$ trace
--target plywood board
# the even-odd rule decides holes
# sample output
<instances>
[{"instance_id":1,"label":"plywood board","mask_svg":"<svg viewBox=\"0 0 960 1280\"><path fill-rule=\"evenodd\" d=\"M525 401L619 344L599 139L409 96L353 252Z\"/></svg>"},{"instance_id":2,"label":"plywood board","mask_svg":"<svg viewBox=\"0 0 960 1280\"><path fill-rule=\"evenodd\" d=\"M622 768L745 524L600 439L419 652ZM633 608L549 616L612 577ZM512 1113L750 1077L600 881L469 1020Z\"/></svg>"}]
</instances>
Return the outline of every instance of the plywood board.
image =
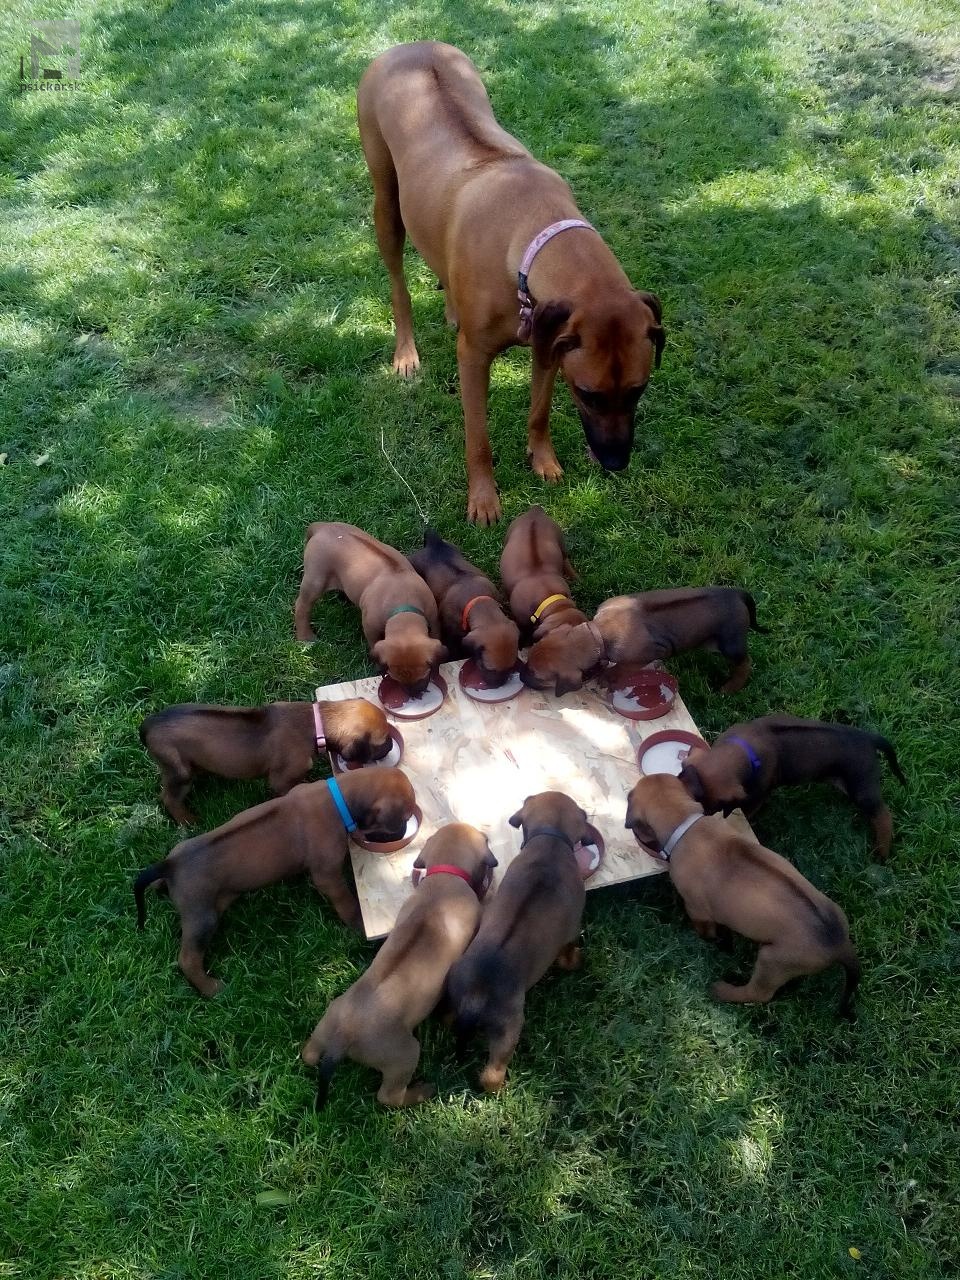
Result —
<instances>
[{"instance_id":1,"label":"plywood board","mask_svg":"<svg viewBox=\"0 0 960 1280\"><path fill-rule=\"evenodd\" d=\"M425 820L411 845L395 854L372 854L351 844L352 863L368 939L387 935L406 896L412 891L411 865L428 837L439 827L453 821L469 822L484 832L498 861L491 893L518 852L522 834L507 823L527 796L545 790L563 790L577 801L603 835L607 849L603 866L586 882L589 890L663 873L666 864L647 855L624 826L627 794L638 778L637 749L644 737L669 727L699 732L679 696L668 714L654 721L632 722L612 711L593 685L561 698L527 689L505 704L480 704L463 693L458 683L459 661L440 667L450 692L440 710L429 718L411 722L390 716L404 737L405 751L400 765L412 782ZM380 676L317 688L315 697L325 701L365 696L376 704ZM750 835L742 815L729 819Z\"/></svg>"}]
</instances>

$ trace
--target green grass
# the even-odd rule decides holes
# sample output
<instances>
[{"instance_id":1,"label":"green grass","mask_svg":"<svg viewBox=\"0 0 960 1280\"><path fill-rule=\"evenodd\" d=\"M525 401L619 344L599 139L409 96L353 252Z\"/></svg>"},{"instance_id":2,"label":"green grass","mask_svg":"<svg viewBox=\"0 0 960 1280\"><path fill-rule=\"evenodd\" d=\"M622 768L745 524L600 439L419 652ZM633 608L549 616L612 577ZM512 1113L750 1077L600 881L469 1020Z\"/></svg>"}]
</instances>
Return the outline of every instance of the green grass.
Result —
<instances>
[{"instance_id":1,"label":"green grass","mask_svg":"<svg viewBox=\"0 0 960 1280\"><path fill-rule=\"evenodd\" d=\"M201 0L75 0L68 13L86 21L84 93L8 96L0 107L0 446L2 873L0 877L0 1276L46 1280L601 1277L941 1277L959 1266L957 850L960 285L957 8L937 2L720 3L697 0L562 3ZM865 967L858 1024L836 1024L837 974L806 983L768 1009L717 1008L706 994L725 962L693 937L666 883L590 897L583 973L550 977L535 991L507 1093L482 1099L437 1028L425 1028L424 1065L441 1098L409 1115L377 1110L368 1074L345 1066L320 1117L296 1053L328 1000L357 976L371 954L303 884L274 889L235 907L212 955L229 987L217 1002L202 1003L175 970L175 913L157 900L141 937L134 930L129 878L175 842L135 729L144 713L176 700L268 701L369 671L353 609L332 599L321 605L322 642L307 653L293 642L291 615L307 521L345 518L404 548L419 536L418 514L379 451L379 432L440 530L494 570L502 533L467 527L455 352L429 272L409 255L423 374L409 386L391 378L392 329L354 117L353 88L367 60L393 42L430 35L454 41L479 64L501 121L566 176L636 284L663 295L669 346L642 411L632 469L609 479L590 466L567 393L557 393L554 423L565 482L547 490L523 466L529 355L516 351L496 365L490 419L506 516L542 501L567 529L584 605L642 587L719 582L749 586L772 633L755 641L755 679L733 699L712 693L713 662L697 657L676 664L692 714L707 731L775 708L878 727L895 741L911 785L888 784L898 839L889 867L870 862L867 831L831 790L777 795L757 821L759 833L847 909ZM64 14L46 1L8 0L0 23L6 86L12 90L30 18ZM207 786L197 802L209 827L264 795L258 786Z\"/></svg>"}]
</instances>

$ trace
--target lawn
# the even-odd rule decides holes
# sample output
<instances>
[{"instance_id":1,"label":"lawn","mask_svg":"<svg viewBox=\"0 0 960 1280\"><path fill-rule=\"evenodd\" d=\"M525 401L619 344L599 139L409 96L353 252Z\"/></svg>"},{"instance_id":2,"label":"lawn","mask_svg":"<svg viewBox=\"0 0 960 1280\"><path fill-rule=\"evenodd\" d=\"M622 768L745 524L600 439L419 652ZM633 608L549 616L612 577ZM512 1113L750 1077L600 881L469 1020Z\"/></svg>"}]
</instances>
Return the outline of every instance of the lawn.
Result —
<instances>
[{"instance_id":1,"label":"lawn","mask_svg":"<svg viewBox=\"0 0 960 1280\"><path fill-rule=\"evenodd\" d=\"M0 763L3 779L0 893L0 1276L28 1280L650 1277L939 1277L960 1267L957 1057L960 1045L957 781L960 319L960 44L954 3L668 0L550 3L353 0L72 0L65 13L84 22L81 92L15 93L30 18L66 16L46 0L7 0L0 22L6 95L0 105ZM630 471L607 478L590 464L568 394L558 389L553 422L565 480L549 489L523 463L530 356L517 350L495 364L490 423L506 517L540 501L566 528L585 606L627 589L719 582L749 587L771 634L754 639L755 677L742 695L715 694L716 662L700 655L675 664L688 705L706 732L774 709L868 725L894 740L910 786L886 780L897 836L889 865L871 862L868 830L830 788L776 795L755 823L760 835L846 908L865 969L855 1026L835 1022L838 973L805 982L768 1008L716 1007L706 989L730 964L695 938L665 881L590 895L583 972L550 976L536 990L506 1093L483 1098L439 1028L424 1028L424 1071L440 1084L439 1100L405 1114L376 1109L370 1074L345 1065L320 1116L297 1051L330 998L360 974L372 952L303 884L272 889L233 908L210 958L229 986L214 1003L201 1001L176 970L176 914L160 899L137 935L129 880L176 841L136 731L142 716L172 701L304 698L316 684L370 673L353 608L331 597L316 609L321 642L302 650L291 628L306 523L344 518L405 549L416 545L422 525L411 496L383 458L381 438L436 527L494 571L503 532L467 526L455 350L430 273L408 254L422 373L408 385L391 377L392 328L355 121L354 87L368 59L394 42L424 37L449 39L475 59L502 122L565 177L636 283L663 296L668 347L642 408ZM200 787L197 808L209 827L265 796L259 784Z\"/></svg>"}]
</instances>

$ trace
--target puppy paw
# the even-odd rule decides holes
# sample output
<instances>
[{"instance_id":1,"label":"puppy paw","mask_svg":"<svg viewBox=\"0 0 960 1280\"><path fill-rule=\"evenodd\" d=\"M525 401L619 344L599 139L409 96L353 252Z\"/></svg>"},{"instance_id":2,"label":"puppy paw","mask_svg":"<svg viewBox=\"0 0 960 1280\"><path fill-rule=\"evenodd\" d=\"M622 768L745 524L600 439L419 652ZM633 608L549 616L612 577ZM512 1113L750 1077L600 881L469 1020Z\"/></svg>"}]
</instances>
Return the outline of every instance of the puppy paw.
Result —
<instances>
[{"instance_id":1,"label":"puppy paw","mask_svg":"<svg viewBox=\"0 0 960 1280\"><path fill-rule=\"evenodd\" d=\"M490 1093L499 1091L504 1087L506 1078L506 1067L488 1067L481 1073L479 1079L480 1085L484 1092Z\"/></svg>"},{"instance_id":2,"label":"puppy paw","mask_svg":"<svg viewBox=\"0 0 960 1280\"><path fill-rule=\"evenodd\" d=\"M426 1082L421 1082L410 1086L406 1089L404 1106L413 1106L421 1104L433 1098L436 1094L437 1090L434 1084Z\"/></svg>"},{"instance_id":3,"label":"puppy paw","mask_svg":"<svg viewBox=\"0 0 960 1280\"><path fill-rule=\"evenodd\" d=\"M467 517L469 522L488 527L501 519L501 507L494 483L473 486L469 491Z\"/></svg>"}]
</instances>

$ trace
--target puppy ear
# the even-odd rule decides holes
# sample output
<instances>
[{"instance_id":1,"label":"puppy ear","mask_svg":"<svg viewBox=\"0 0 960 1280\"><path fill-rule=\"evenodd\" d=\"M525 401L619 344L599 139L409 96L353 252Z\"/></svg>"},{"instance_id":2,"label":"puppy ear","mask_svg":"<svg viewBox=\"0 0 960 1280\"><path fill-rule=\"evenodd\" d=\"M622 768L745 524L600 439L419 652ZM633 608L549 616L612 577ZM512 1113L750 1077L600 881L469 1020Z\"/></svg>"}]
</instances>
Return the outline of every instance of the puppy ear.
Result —
<instances>
[{"instance_id":1,"label":"puppy ear","mask_svg":"<svg viewBox=\"0 0 960 1280\"><path fill-rule=\"evenodd\" d=\"M389 643L386 639L382 639L374 644L371 650L371 657L383 668L389 667Z\"/></svg>"},{"instance_id":2,"label":"puppy ear","mask_svg":"<svg viewBox=\"0 0 960 1280\"><path fill-rule=\"evenodd\" d=\"M653 314L658 325L662 322L662 304L659 296L651 292L640 290L636 290L637 294L641 300L646 304Z\"/></svg>"},{"instance_id":3,"label":"puppy ear","mask_svg":"<svg viewBox=\"0 0 960 1280\"><path fill-rule=\"evenodd\" d=\"M510 825L515 828L519 828L522 826L523 818L523 807L508 819Z\"/></svg>"},{"instance_id":4,"label":"puppy ear","mask_svg":"<svg viewBox=\"0 0 960 1280\"><path fill-rule=\"evenodd\" d=\"M532 322L531 341L534 357L541 366L548 367L557 363L566 353L582 345L578 334L562 331L572 313L572 307L568 302L552 301L539 304L535 308Z\"/></svg>"},{"instance_id":5,"label":"puppy ear","mask_svg":"<svg viewBox=\"0 0 960 1280\"><path fill-rule=\"evenodd\" d=\"M414 869L425 869L425 863L422 851L421 851L412 865Z\"/></svg>"},{"instance_id":6,"label":"puppy ear","mask_svg":"<svg viewBox=\"0 0 960 1280\"><path fill-rule=\"evenodd\" d=\"M704 790L701 777L695 767L688 763L684 763L679 774L679 779L686 789L691 798L698 803L704 804Z\"/></svg>"},{"instance_id":7,"label":"puppy ear","mask_svg":"<svg viewBox=\"0 0 960 1280\"><path fill-rule=\"evenodd\" d=\"M654 346L655 354L654 365L658 370L661 366L661 361L665 343L665 331L662 326L651 327L648 331L648 335Z\"/></svg>"},{"instance_id":8,"label":"puppy ear","mask_svg":"<svg viewBox=\"0 0 960 1280\"><path fill-rule=\"evenodd\" d=\"M628 796L628 798L625 821L624 825L625 829L632 830L638 819L636 814L633 791Z\"/></svg>"},{"instance_id":9,"label":"puppy ear","mask_svg":"<svg viewBox=\"0 0 960 1280\"><path fill-rule=\"evenodd\" d=\"M489 849L483 860L483 865L491 869L496 868L499 864L492 852Z\"/></svg>"},{"instance_id":10,"label":"puppy ear","mask_svg":"<svg viewBox=\"0 0 960 1280\"><path fill-rule=\"evenodd\" d=\"M444 662L448 659L449 655L447 648L441 641L434 641L434 648L433 652L432 665L438 665Z\"/></svg>"}]
</instances>

